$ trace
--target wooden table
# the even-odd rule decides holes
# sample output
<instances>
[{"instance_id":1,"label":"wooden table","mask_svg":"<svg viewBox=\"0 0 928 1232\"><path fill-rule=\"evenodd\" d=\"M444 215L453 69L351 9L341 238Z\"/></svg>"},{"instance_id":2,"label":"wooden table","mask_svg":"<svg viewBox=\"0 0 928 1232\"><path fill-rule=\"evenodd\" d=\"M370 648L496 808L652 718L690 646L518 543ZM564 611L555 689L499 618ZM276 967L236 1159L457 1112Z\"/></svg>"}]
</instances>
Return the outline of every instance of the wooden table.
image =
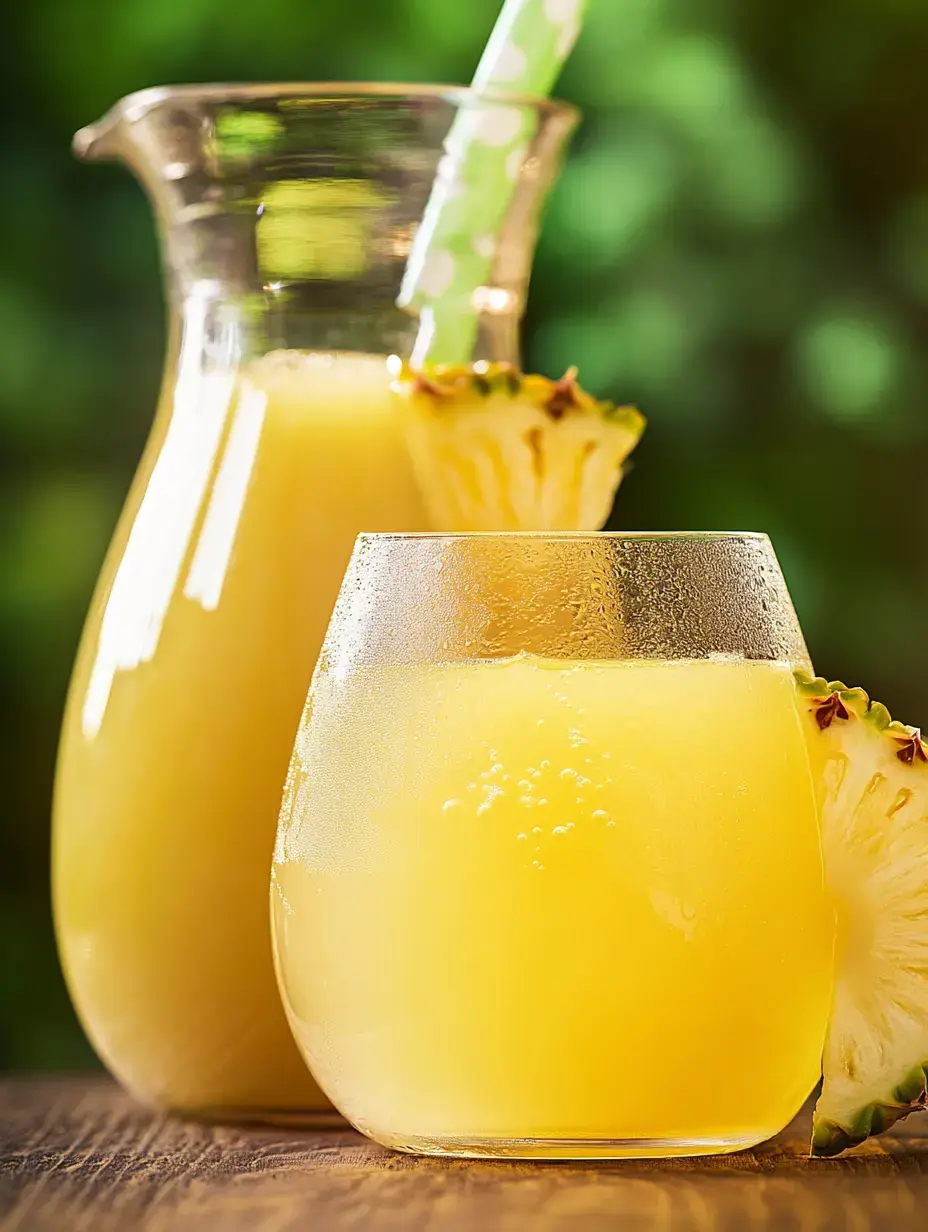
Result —
<instances>
[{"instance_id":1,"label":"wooden table","mask_svg":"<svg viewBox=\"0 0 928 1232\"><path fill-rule=\"evenodd\" d=\"M0 1081L0 1229L4 1232L335 1232L589 1232L617 1228L633 1232L746 1232L758 1228L800 1232L928 1232L928 1126L916 1118L895 1134L838 1161L809 1161L805 1156L810 1131L807 1112L774 1141L752 1151L715 1159L587 1164L445 1161L392 1154L345 1127L299 1131L203 1125L155 1114L135 1104L107 1079L80 1078Z\"/></svg>"}]
</instances>

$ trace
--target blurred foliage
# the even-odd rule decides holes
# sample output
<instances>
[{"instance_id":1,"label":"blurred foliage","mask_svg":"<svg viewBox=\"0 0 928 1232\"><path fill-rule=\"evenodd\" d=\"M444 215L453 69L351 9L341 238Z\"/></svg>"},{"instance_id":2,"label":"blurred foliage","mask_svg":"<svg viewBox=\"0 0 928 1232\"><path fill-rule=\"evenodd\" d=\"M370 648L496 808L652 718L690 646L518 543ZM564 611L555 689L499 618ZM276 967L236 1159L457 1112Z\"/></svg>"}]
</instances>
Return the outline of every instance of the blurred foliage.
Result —
<instances>
[{"instance_id":1,"label":"blurred foliage","mask_svg":"<svg viewBox=\"0 0 928 1232\"><path fill-rule=\"evenodd\" d=\"M766 529L774 536L819 670L862 682L907 720L928 719L928 655L919 622L928 607L928 562L920 531L926 505L928 321L928 5L913 0L594 0L590 20L559 88L587 114L549 213L536 268L527 334L528 363L552 374L574 362L594 392L640 403L652 422L614 517L622 526ZM213 0L36 0L6 12L0 80L4 111L0 278L0 679L3 789L0 822L0 1066L68 1066L90 1062L57 973L47 906L48 813L57 730L69 669L90 590L145 436L159 380L163 329L155 232L144 196L123 169L78 167L69 156L69 135L124 93L152 83L205 80L389 79L467 81L495 15L498 0L339 0L266 0L260 5Z\"/></svg>"}]
</instances>

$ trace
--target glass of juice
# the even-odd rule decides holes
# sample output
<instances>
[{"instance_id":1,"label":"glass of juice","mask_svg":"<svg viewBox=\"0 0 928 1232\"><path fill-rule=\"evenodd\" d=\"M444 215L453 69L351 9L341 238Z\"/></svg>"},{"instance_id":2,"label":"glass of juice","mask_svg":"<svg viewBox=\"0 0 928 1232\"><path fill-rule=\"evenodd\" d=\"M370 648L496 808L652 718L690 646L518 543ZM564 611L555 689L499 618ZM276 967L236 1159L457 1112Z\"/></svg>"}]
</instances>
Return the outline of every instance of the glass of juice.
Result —
<instances>
[{"instance_id":1,"label":"glass of juice","mask_svg":"<svg viewBox=\"0 0 928 1232\"><path fill-rule=\"evenodd\" d=\"M62 964L79 1015L102 1060L135 1095L168 1108L222 1116L276 1116L327 1106L292 1042L274 979L266 890L281 790L310 676L355 538L360 531L428 528L390 388L387 356L409 357L420 323L395 305L413 237L438 175L452 190L454 168L443 159L446 136L461 115L522 125L527 140L509 208L487 240L496 254L489 286L477 307L473 358L517 363L517 334L540 210L576 113L557 104L424 86L222 86L155 88L131 96L75 139L78 152L90 158L122 158L144 181L159 221L171 317L166 372L152 434L103 570L81 643L64 723L56 790L53 848L54 907Z\"/></svg>"},{"instance_id":2,"label":"glass of juice","mask_svg":"<svg viewBox=\"0 0 928 1232\"><path fill-rule=\"evenodd\" d=\"M762 534L363 535L357 544L326 639L296 741L277 837L271 894L278 977L295 1039L322 1088L353 1124L386 1146L428 1154L562 1158L711 1154L743 1149L780 1131L798 1110L818 1078L831 986L835 921L825 890L812 776L794 693L793 668L807 664L807 651L771 545Z\"/></svg>"}]
</instances>

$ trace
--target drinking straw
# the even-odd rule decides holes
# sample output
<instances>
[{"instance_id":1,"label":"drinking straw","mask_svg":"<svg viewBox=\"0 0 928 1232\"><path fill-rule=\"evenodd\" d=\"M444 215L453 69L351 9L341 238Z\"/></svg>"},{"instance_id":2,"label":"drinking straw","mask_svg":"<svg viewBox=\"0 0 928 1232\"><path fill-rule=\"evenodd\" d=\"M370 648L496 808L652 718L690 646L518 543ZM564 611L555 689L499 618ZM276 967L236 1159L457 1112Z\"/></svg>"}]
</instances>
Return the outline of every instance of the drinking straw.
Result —
<instances>
[{"instance_id":1,"label":"drinking straw","mask_svg":"<svg viewBox=\"0 0 928 1232\"><path fill-rule=\"evenodd\" d=\"M432 192L412 247L397 303L419 311L420 327L411 362L466 362L471 358L480 307L474 295L489 279L495 255L495 243L538 122L530 107L489 98L463 104L449 131ZM476 92L496 91L547 96L577 38L587 0L505 0L471 85Z\"/></svg>"}]
</instances>

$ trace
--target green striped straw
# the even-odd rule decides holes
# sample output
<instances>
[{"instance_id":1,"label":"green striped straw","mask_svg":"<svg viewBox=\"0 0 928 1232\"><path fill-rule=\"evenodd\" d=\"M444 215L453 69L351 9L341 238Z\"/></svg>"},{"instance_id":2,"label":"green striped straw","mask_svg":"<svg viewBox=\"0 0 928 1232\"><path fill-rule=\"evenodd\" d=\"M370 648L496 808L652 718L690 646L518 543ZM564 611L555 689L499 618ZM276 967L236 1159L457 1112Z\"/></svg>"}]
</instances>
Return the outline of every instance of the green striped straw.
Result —
<instances>
[{"instance_id":1,"label":"green striped straw","mask_svg":"<svg viewBox=\"0 0 928 1232\"><path fill-rule=\"evenodd\" d=\"M445 140L446 152L410 254L397 303L419 311L421 325L411 360L416 365L429 362L463 363L471 359L477 328L478 307L473 302L475 289L488 283L494 260L495 244L538 121L529 108L489 100L461 108ZM472 81L477 92L500 90L511 93L547 96L576 40L588 0L506 0Z\"/></svg>"}]
</instances>

